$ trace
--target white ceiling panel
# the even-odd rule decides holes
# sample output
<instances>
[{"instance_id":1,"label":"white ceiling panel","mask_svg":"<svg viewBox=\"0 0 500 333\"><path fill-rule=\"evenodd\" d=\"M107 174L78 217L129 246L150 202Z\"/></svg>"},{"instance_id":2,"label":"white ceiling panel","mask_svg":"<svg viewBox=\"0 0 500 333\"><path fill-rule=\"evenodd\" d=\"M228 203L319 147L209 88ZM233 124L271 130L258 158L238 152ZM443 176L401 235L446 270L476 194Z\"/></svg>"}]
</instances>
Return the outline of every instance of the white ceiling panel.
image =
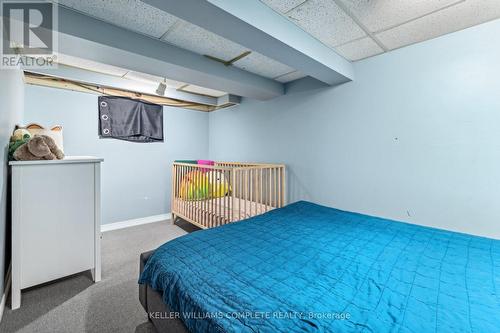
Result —
<instances>
[{"instance_id":1,"label":"white ceiling panel","mask_svg":"<svg viewBox=\"0 0 500 333\"><path fill-rule=\"evenodd\" d=\"M274 78L283 74L288 73L295 69L276 61L256 52L252 52L251 54L233 63L234 66L247 71L269 78Z\"/></svg>"},{"instance_id":2,"label":"white ceiling panel","mask_svg":"<svg viewBox=\"0 0 500 333\"><path fill-rule=\"evenodd\" d=\"M164 40L172 44L199 54L212 56L227 61L248 50L246 48L202 28L187 22L183 21L174 27L164 36Z\"/></svg>"},{"instance_id":3,"label":"white ceiling panel","mask_svg":"<svg viewBox=\"0 0 500 333\"><path fill-rule=\"evenodd\" d=\"M286 15L309 33L327 45L333 47L366 36L365 32L332 0L310 0L290 12Z\"/></svg>"},{"instance_id":4,"label":"white ceiling panel","mask_svg":"<svg viewBox=\"0 0 500 333\"><path fill-rule=\"evenodd\" d=\"M260 0L264 3L275 10L276 11L283 14L287 12L301 4L305 2L307 0Z\"/></svg>"},{"instance_id":5,"label":"white ceiling panel","mask_svg":"<svg viewBox=\"0 0 500 333\"><path fill-rule=\"evenodd\" d=\"M87 70L100 73L105 74L111 75L119 77L124 76L129 70L109 65L96 62L89 60L71 56L62 54L57 54L57 58L56 62L60 64Z\"/></svg>"},{"instance_id":6,"label":"white ceiling panel","mask_svg":"<svg viewBox=\"0 0 500 333\"><path fill-rule=\"evenodd\" d=\"M382 1L364 0L338 0L343 2L354 16L372 32L381 31L423 16L458 2L462 2L464 0L386 0Z\"/></svg>"},{"instance_id":7,"label":"white ceiling panel","mask_svg":"<svg viewBox=\"0 0 500 333\"><path fill-rule=\"evenodd\" d=\"M173 25L177 18L169 14L159 10L138 0L58 0L57 3L110 23L157 38L159 38Z\"/></svg>"},{"instance_id":8,"label":"white ceiling panel","mask_svg":"<svg viewBox=\"0 0 500 333\"><path fill-rule=\"evenodd\" d=\"M337 47L336 51L345 58L351 61L356 61L385 52L372 38L368 37L364 37L364 38L347 43Z\"/></svg>"},{"instance_id":9,"label":"white ceiling panel","mask_svg":"<svg viewBox=\"0 0 500 333\"><path fill-rule=\"evenodd\" d=\"M220 97L225 95L228 93L212 89L202 87L194 85L189 85L179 90L182 91L189 92L193 93L203 95L215 97Z\"/></svg>"},{"instance_id":10,"label":"white ceiling panel","mask_svg":"<svg viewBox=\"0 0 500 333\"><path fill-rule=\"evenodd\" d=\"M467 0L467 1L434 13L400 26L380 33L376 35L382 43L390 49L394 49L433 38L495 19L500 17L500 0Z\"/></svg>"},{"instance_id":11,"label":"white ceiling panel","mask_svg":"<svg viewBox=\"0 0 500 333\"><path fill-rule=\"evenodd\" d=\"M130 71L124 77L124 78L136 81L158 84L164 81L164 80L165 79L160 76L152 75L138 72ZM181 87L186 84L186 83L168 79L166 79L166 83L169 88L177 89Z\"/></svg>"},{"instance_id":12,"label":"white ceiling panel","mask_svg":"<svg viewBox=\"0 0 500 333\"><path fill-rule=\"evenodd\" d=\"M276 81L284 83L290 82L304 77L307 76L299 71L294 71L280 76L275 78Z\"/></svg>"}]
</instances>

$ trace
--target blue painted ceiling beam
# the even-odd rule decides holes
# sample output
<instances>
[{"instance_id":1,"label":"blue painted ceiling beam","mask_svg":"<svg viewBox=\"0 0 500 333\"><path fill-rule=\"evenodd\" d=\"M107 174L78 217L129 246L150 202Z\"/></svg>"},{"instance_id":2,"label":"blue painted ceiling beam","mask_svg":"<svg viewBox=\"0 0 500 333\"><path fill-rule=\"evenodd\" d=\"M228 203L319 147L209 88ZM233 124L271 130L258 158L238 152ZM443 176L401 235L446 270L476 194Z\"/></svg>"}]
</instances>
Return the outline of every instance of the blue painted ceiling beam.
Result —
<instances>
[{"instance_id":1,"label":"blue painted ceiling beam","mask_svg":"<svg viewBox=\"0 0 500 333\"><path fill-rule=\"evenodd\" d=\"M146 3L214 33L298 70L303 73L330 85L334 85L350 81L354 78L353 65L334 51L310 35L293 23L258 0L142 0Z\"/></svg>"},{"instance_id":2,"label":"blue painted ceiling beam","mask_svg":"<svg viewBox=\"0 0 500 333\"><path fill-rule=\"evenodd\" d=\"M227 92L231 94L262 100L270 99L284 94L284 85L280 83L234 67L228 67L197 54L166 43L104 22L76 12L63 7L59 7L59 41L58 52L69 55L149 74L167 77L171 79Z\"/></svg>"}]
</instances>

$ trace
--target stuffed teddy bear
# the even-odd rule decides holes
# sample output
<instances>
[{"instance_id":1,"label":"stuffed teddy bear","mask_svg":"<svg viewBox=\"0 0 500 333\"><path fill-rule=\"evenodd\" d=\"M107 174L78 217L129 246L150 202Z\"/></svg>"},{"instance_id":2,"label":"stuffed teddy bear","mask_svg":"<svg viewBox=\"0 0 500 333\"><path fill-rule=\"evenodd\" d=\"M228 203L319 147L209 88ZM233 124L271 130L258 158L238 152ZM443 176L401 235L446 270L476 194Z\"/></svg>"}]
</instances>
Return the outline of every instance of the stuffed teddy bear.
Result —
<instances>
[{"instance_id":1,"label":"stuffed teddy bear","mask_svg":"<svg viewBox=\"0 0 500 333\"><path fill-rule=\"evenodd\" d=\"M54 140L50 137L46 135L34 135L30 140L19 147L14 153L14 159L19 161L34 160L46 160L63 159L64 155L62 151L58 148Z\"/></svg>"},{"instance_id":2,"label":"stuffed teddy bear","mask_svg":"<svg viewBox=\"0 0 500 333\"><path fill-rule=\"evenodd\" d=\"M9 160L13 160L14 158L14 153L19 147L25 143L27 143L31 137L31 134L25 129L19 129L15 130L12 136L11 136L8 150L9 156Z\"/></svg>"}]
</instances>

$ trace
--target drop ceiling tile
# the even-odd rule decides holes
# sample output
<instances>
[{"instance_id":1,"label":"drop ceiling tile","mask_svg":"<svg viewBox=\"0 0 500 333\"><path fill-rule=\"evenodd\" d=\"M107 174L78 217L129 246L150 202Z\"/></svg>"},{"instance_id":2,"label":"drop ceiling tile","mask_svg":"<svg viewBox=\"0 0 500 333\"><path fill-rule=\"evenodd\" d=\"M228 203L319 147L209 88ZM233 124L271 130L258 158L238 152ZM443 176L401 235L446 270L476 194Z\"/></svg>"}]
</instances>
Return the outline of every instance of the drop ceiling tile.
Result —
<instances>
[{"instance_id":1,"label":"drop ceiling tile","mask_svg":"<svg viewBox=\"0 0 500 333\"><path fill-rule=\"evenodd\" d=\"M371 32L375 32L387 29L420 17L455 3L460 2L464 0L410 0L412 1L392 0L377 1L369 0L340 0L347 6L353 15L357 17Z\"/></svg>"},{"instance_id":2,"label":"drop ceiling tile","mask_svg":"<svg viewBox=\"0 0 500 333\"><path fill-rule=\"evenodd\" d=\"M138 32L157 38L159 38L173 25L177 18L169 14L157 9L138 0L79 0L58 0L60 4L113 24Z\"/></svg>"},{"instance_id":3,"label":"drop ceiling tile","mask_svg":"<svg viewBox=\"0 0 500 333\"><path fill-rule=\"evenodd\" d=\"M336 48L336 51L346 59L351 61L355 61L379 54L384 52L382 48L370 37L366 37L361 39L341 45Z\"/></svg>"},{"instance_id":4,"label":"drop ceiling tile","mask_svg":"<svg viewBox=\"0 0 500 333\"><path fill-rule=\"evenodd\" d=\"M143 73L138 72L130 71L123 77L127 79L141 82L158 84L166 79L160 76ZM167 77L166 81L167 87L177 89L181 87L187 83L168 79Z\"/></svg>"},{"instance_id":5,"label":"drop ceiling tile","mask_svg":"<svg viewBox=\"0 0 500 333\"><path fill-rule=\"evenodd\" d=\"M212 56L227 61L248 50L246 48L202 28L184 21L176 26L164 37L164 40L172 44L199 54Z\"/></svg>"},{"instance_id":6,"label":"drop ceiling tile","mask_svg":"<svg viewBox=\"0 0 500 333\"><path fill-rule=\"evenodd\" d=\"M220 97L225 95L228 93L224 92L194 85L189 85L187 86L182 88L181 91L189 92L197 94L205 95L215 97Z\"/></svg>"},{"instance_id":7,"label":"drop ceiling tile","mask_svg":"<svg viewBox=\"0 0 500 333\"><path fill-rule=\"evenodd\" d=\"M269 78L274 78L281 75L288 73L294 70L294 69L290 67L265 56L261 54L256 52L252 52L251 54L237 61L233 64L234 66L247 71Z\"/></svg>"},{"instance_id":8,"label":"drop ceiling tile","mask_svg":"<svg viewBox=\"0 0 500 333\"><path fill-rule=\"evenodd\" d=\"M305 2L307 0L260 0L264 3L276 11L284 14L285 13L299 5Z\"/></svg>"},{"instance_id":9,"label":"drop ceiling tile","mask_svg":"<svg viewBox=\"0 0 500 333\"><path fill-rule=\"evenodd\" d=\"M366 36L365 32L332 0L311 0L289 12L287 16L309 33L327 45L332 47Z\"/></svg>"},{"instance_id":10,"label":"drop ceiling tile","mask_svg":"<svg viewBox=\"0 0 500 333\"><path fill-rule=\"evenodd\" d=\"M382 43L390 49L394 49L411 44L423 41L489 21L500 17L500 1L496 0L469 0L400 26L380 33L376 35Z\"/></svg>"},{"instance_id":11,"label":"drop ceiling tile","mask_svg":"<svg viewBox=\"0 0 500 333\"><path fill-rule=\"evenodd\" d=\"M290 82L304 77L307 76L299 71L294 71L280 76L275 78L276 81L284 83Z\"/></svg>"},{"instance_id":12,"label":"drop ceiling tile","mask_svg":"<svg viewBox=\"0 0 500 333\"><path fill-rule=\"evenodd\" d=\"M87 70L104 74L120 77L126 74L129 70L110 65L104 64L81 58L71 56L58 53L57 56L57 63L69 66Z\"/></svg>"}]
</instances>

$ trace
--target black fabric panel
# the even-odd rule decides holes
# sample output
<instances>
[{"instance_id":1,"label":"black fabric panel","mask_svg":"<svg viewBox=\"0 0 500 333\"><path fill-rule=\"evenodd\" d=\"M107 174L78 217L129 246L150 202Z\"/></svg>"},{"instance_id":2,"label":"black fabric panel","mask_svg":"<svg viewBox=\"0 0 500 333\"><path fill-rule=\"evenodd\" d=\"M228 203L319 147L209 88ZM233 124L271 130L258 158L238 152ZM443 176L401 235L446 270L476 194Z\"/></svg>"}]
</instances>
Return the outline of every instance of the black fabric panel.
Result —
<instances>
[{"instance_id":1,"label":"black fabric panel","mask_svg":"<svg viewBox=\"0 0 500 333\"><path fill-rule=\"evenodd\" d=\"M101 96L98 98L99 110L99 134L101 138L112 138L136 142L163 142L163 107L159 105L147 103L127 98L119 97Z\"/></svg>"}]
</instances>

